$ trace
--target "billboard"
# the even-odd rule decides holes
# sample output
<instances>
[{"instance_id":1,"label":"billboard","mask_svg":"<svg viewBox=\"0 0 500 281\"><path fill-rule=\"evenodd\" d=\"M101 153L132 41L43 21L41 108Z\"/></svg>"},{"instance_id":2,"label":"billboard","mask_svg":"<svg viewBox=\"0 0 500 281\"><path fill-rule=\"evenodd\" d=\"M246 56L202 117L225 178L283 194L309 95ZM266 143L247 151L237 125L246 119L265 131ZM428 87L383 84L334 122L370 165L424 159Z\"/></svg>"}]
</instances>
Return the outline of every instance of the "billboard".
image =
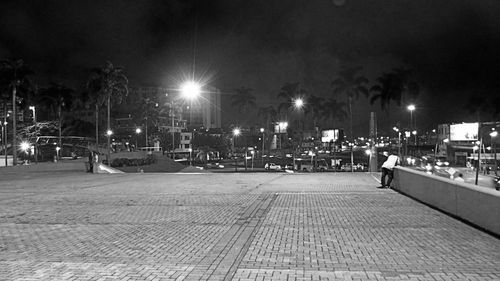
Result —
<instances>
[{"instance_id":1,"label":"billboard","mask_svg":"<svg viewBox=\"0 0 500 281\"><path fill-rule=\"evenodd\" d=\"M464 123L460 124L454 124L450 125L450 140L453 141L473 141L478 140L478 132L479 124L477 123Z\"/></svg>"},{"instance_id":2,"label":"billboard","mask_svg":"<svg viewBox=\"0 0 500 281\"><path fill-rule=\"evenodd\" d=\"M329 130L322 130L322 135L321 140L323 143L327 143L331 141L335 142L336 141L339 139L339 129L331 129Z\"/></svg>"}]
</instances>

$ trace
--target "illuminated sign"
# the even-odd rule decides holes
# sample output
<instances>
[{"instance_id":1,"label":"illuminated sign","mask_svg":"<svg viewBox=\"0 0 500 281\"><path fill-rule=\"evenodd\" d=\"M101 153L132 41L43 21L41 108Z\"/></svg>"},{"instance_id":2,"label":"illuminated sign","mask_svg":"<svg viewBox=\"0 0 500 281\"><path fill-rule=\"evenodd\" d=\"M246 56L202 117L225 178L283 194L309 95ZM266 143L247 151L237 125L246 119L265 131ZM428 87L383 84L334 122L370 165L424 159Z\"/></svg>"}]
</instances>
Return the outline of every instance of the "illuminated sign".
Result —
<instances>
[{"instance_id":1,"label":"illuminated sign","mask_svg":"<svg viewBox=\"0 0 500 281\"><path fill-rule=\"evenodd\" d=\"M471 141L478 140L478 132L479 124L477 123L464 123L460 124L454 124L450 125L450 140L453 141Z\"/></svg>"},{"instance_id":2,"label":"illuminated sign","mask_svg":"<svg viewBox=\"0 0 500 281\"><path fill-rule=\"evenodd\" d=\"M335 141L338 140L339 136L339 130L337 129L334 129L330 130L323 130L322 133L321 141L324 143L327 143L331 141Z\"/></svg>"}]
</instances>

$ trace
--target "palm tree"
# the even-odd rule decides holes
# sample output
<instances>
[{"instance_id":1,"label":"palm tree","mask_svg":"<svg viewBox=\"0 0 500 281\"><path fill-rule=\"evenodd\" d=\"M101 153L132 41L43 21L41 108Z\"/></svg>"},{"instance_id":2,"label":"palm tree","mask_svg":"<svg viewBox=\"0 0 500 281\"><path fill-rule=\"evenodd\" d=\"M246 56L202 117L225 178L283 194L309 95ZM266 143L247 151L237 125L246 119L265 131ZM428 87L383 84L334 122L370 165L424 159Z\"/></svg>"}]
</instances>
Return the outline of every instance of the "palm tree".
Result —
<instances>
[{"instance_id":1,"label":"palm tree","mask_svg":"<svg viewBox=\"0 0 500 281\"><path fill-rule=\"evenodd\" d=\"M58 145L60 149L63 149L62 140L62 128L63 110L66 111L72 107L73 95L74 90L65 86L61 83L51 83L49 88L42 89L38 98L38 103L45 108L49 108L50 112L54 116L57 111L58 127Z\"/></svg>"},{"instance_id":2,"label":"palm tree","mask_svg":"<svg viewBox=\"0 0 500 281\"><path fill-rule=\"evenodd\" d=\"M281 89L280 93L277 95L278 99L284 100L278 106L278 112L281 118L283 112L287 113L294 99L305 96L308 93L303 89L301 89L300 84L299 82L296 82L292 83L285 83L285 84ZM285 118L287 117L286 115Z\"/></svg>"},{"instance_id":3,"label":"palm tree","mask_svg":"<svg viewBox=\"0 0 500 281\"><path fill-rule=\"evenodd\" d=\"M13 154L13 165L17 165L17 150L16 146L17 126L17 113L16 111L19 100L29 95L31 91L31 84L27 77L34 73L24 62L22 59L13 60L11 59L5 59L0 62L0 84L5 91L12 92L11 99L12 97L13 129L13 140L12 144Z\"/></svg>"},{"instance_id":4,"label":"palm tree","mask_svg":"<svg viewBox=\"0 0 500 281\"><path fill-rule=\"evenodd\" d=\"M231 105L238 108L240 112L245 113L251 108L255 107L256 105L256 99L254 95L252 93L253 89L248 88L244 87L239 87L241 88L234 89L234 94L231 98Z\"/></svg>"},{"instance_id":5,"label":"palm tree","mask_svg":"<svg viewBox=\"0 0 500 281\"><path fill-rule=\"evenodd\" d=\"M358 99L360 94L363 94L364 96L368 96L368 90L366 86L368 79L363 76L357 75L357 72L361 70L361 67L353 67L349 68L344 68L340 71L337 79L332 82L333 92L334 96L341 94L347 95L348 101L348 110L350 122L350 137L353 138L353 117L352 103L354 99Z\"/></svg>"},{"instance_id":6,"label":"palm tree","mask_svg":"<svg viewBox=\"0 0 500 281\"><path fill-rule=\"evenodd\" d=\"M314 95L310 95L307 99L307 102L305 108L305 113L306 115L310 113L313 121L313 129L316 128L318 120L320 119L325 105L325 101L323 97L319 97Z\"/></svg>"},{"instance_id":7,"label":"palm tree","mask_svg":"<svg viewBox=\"0 0 500 281\"><path fill-rule=\"evenodd\" d=\"M115 67L112 63L108 61L103 66L92 69L87 85L89 92L93 94L96 107L96 144L98 141L98 110L105 100L107 107L107 130L111 130L110 113L111 104L112 100L116 103L120 104L124 96L128 95L128 80L121 67ZM110 137L108 133L107 143L108 153L108 164L110 160Z\"/></svg>"},{"instance_id":8,"label":"palm tree","mask_svg":"<svg viewBox=\"0 0 500 281\"><path fill-rule=\"evenodd\" d=\"M268 106L260 107L258 111L258 115L261 117L262 117L266 127L264 128L268 129L270 128L270 124L273 122L277 121L276 118L278 114L278 113L274 107L275 106L270 105Z\"/></svg>"},{"instance_id":9,"label":"palm tree","mask_svg":"<svg viewBox=\"0 0 500 281\"><path fill-rule=\"evenodd\" d=\"M388 73L383 73L380 77L376 79L378 83L370 88L372 95L369 103L373 104L378 100L380 100L381 109L384 110L388 109L393 100L399 107L402 101L406 96L412 103L419 93L419 85L413 78L413 73L411 70L403 68L397 68Z\"/></svg>"},{"instance_id":10,"label":"palm tree","mask_svg":"<svg viewBox=\"0 0 500 281\"><path fill-rule=\"evenodd\" d=\"M343 102L339 102L336 98L330 98L324 103L324 107L322 109L322 116L323 114L325 120L331 119L332 123L332 127L334 127L334 124L335 120L343 121L348 115L348 113L345 108L347 103Z\"/></svg>"}]
</instances>

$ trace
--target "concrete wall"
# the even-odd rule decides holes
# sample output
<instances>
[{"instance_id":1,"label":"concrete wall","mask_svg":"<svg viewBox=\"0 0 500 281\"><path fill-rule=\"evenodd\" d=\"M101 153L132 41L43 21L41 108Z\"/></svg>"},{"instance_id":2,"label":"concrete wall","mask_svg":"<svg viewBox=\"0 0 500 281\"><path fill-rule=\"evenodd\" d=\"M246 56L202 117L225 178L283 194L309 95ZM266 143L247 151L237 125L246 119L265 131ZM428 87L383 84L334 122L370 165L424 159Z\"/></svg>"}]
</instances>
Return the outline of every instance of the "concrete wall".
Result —
<instances>
[{"instance_id":1,"label":"concrete wall","mask_svg":"<svg viewBox=\"0 0 500 281\"><path fill-rule=\"evenodd\" d=\"M478 226L494 233L500 236L500 192L490 188L478 187L472 184L459 182L402 167L395 167L394 183L395 189L409 196L436 208L458 217Z\"/></svg>"}]
</instances>

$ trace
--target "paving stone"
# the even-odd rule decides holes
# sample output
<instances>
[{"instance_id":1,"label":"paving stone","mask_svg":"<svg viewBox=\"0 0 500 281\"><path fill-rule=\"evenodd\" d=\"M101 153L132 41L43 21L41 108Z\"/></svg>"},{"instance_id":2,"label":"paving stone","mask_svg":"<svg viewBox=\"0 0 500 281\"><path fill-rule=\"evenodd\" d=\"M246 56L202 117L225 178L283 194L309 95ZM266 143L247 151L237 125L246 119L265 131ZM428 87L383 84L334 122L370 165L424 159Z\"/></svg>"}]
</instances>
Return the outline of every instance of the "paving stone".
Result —
<instances>
[{"instance_id":1,"label":"paving stone","mask_svg":"<svg viewBox=\"0 0 500 281\"><path fill-rule=\"evenodd\" d=\"M377 183L369 174L353 173L282 174L278 173L238 174L140 174L100 175L64 172L24 174L0 171L0 280L496 280L500 280L500 243L498 239L390 190L376 189Z\"/></svg>"}]
</instances>

